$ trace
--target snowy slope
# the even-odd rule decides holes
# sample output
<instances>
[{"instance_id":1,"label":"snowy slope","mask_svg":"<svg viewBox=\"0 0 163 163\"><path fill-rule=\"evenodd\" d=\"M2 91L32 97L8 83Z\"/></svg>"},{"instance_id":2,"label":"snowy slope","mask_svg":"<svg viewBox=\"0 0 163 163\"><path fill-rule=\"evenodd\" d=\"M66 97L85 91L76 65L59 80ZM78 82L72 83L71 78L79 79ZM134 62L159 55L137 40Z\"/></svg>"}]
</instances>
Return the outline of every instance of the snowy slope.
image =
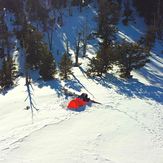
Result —
<instances>
[{"instance_id":1,"label":"snowy slope","mask_svg":"<svg viewBox=\"0 0 163 163\"><path fill-rule=\"evenodd\" d=\"M156 44L151 57L151 62L139 71L133 72L134 78L128 81L124 81L113 75L109 74L101 80L100 78L90 79L84 74L88 60L80 58L81 66L73 68L74 74L71 81L64 82L57 80L46 82L34 80L33 86L34 90L33 92L36 105L39 110L34 112L34 119L32 123L30 110L23 109L28 105L28 101L24 101L27 95L24 78L19 78L17 82L17 86L4 95L0 94L0 163L78 163L96 162L99 163L163 163L163 99L163 73L162 75L163 60L159 52L162 47L160 44ZM92 21L96 12L90 5L80 14L76 9L73 17L65 17L66 21L62 29L58 27L55 32L54 49L59 48L60 52L64 52L64 44L63 42L66 36L69 40L72 56L74 53L74 46L76 28L72 30L72 27L78 25L85 19ZM83 92L87 93L93 99L102 103L102 105L94 104L90 104L80 112L71 111L66 109L67 104L71 97L66 97L60 89L64 87L78 93ZM128 37L129 41L138 39L144 31L140 28L138 28L139 24L126 27L120 25L119 28L121 37ZM92 42L90 42L87 54L89 56L95 55L96 48ZM93 29L96 24L91 23Z\"/></svg>"},{"instance_id":2,"label":"snowy slope","mask_svg":"<svg viewBox=\"0 0 163 163\"><path fill-rule=\"evenodd\" d=\"M16 120L11 116L9 116L12 121L12 126L16 126L16 129L10 128L11 124L6 124L10 132L5 131L5 140L1 141L1 147L5 147L5 149L1 149L3 154L7 153L5 159L1 162L8 163L12 162L16 163L27 162L33 163L48 162L104 162L148 163L154 163L152 162L162 163L163 158L161 153L163 152L163 140L161 135L163 134L162 125L163 116L162 105L150 100L142 100L138 98L129 98L123 95L119 95L112 89L103 86L93 80L89 80L83 75L81 70L75 67L74 72L76 77L83 85L82 89L86 91L90 90L89 94L92 94L104 104L102 106L94 105L90 107L89 105L84 112L75 112L62 109L66 101L63 99L57 98L57 94L48 88L43 88L34 91L39 93L37 96L39 100L39 105L40 111L37 113L33 124L30 123L30 118L29 111L24 111L21 107L17 112L9 114L15 115ZM21 102L15 101L17 108ZM5 96L3 102L6 104Z\"/></svg>"}]
</instances>

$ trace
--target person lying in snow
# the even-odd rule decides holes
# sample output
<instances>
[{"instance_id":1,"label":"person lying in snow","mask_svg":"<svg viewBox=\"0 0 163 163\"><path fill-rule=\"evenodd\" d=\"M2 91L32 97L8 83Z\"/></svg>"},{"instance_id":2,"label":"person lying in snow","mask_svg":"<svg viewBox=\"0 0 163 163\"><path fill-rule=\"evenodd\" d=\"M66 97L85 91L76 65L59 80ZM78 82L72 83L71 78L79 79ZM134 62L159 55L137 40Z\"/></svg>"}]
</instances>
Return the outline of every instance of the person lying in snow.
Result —
<instances>
[{"instance_id":1,"label":"person lying in snow","mask_svg":"<svg viewBox=\"0 0 163 163\"><path fill-rule=\"evenodd\" d=\"M83 100L83 101L88 102L90 101L90 98L87 97L89 96L85 93L83 93L79 96L77 97Z\"/></svg>"},{"instance_id":2,"label":"person lying in snow","mask_svg":"<svg viewBox=\"0 0 163 163\"><path fill-rule=\"evenodd\" d=\"M68 109L72 109L76 110L80 108L81 107L85 106L90 102L97 103L98 104L102 104L100 103L90 99L89 97L88 99L88 95L85 93L83 93L76 98L70 101L67 107Z\"/></svg>"}]
</instances>

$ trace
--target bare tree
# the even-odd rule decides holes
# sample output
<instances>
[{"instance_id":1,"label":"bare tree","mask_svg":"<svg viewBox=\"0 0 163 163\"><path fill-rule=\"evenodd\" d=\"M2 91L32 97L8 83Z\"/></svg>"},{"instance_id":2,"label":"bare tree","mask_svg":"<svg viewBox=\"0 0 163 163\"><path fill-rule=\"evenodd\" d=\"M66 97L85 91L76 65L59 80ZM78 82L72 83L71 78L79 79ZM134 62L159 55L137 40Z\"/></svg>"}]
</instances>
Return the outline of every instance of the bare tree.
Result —
<instances>
[{"instance_id":1,"label":"bare tree","mask_svg":"<svg viewBox=\"0 0 163 163\"><path fill-rule=\"evenodd\" d=\"M52 51L53 40L53 36L55 23L55 15L54 10L49 17L44 21L43 26L44 32L47 34L48 44L50 51Z\"/></svg>"},{"instance_id":2,"label":"bare tree","mask_svg":"<svg viewBox=\"0 0 163 163\"><path fill-rule=\"evenodd\" d=\"M69 16L72 16L73 14L72 6L70 0L68 3L68 12Z\"/></svg>"},{"instance_id":3,"label":"bare tree","mask_svg":"<svg viewBox=\"0 0 163 163\"><path fill-rule=\"evenodd\" d=\"M57 19L57 23L61 26L63 26L63 9L61 7L59 10L58 8L59 15Z\"/></svg>"},{"instance_id":4,"label":"bare tree","mask_svg":"<svg viewBox=\"0 0 163 163\"><path fill-rule=\"evenodd\" d=\"M76 43L76 47L75 60L75 66L78 66L79 62L78 64L79 53L80 49L81 37L81 32L78 32L77 35Z\"/></svg>"},{"instance_id":5,"label":"bare tree","mask_svg":"<svg viewBox=\"0 0 163 163\"><path fill-rule=\"evenodd\" d=\"M28 93L26 100L25 98L25 102L28 98L29 100L29 106L31 110L32 120L33 123L33 116L34 108L36 111L40 110L36 108L34 104L34 101L32 95L33 97L33 92L32 94L33 89L31 81L29 74L28 69L26 69L25 76L26 81L25 84L27 88L27 95Z\"/></svg>"},{"instance_id":6,"label":"bare tree","mask_svg":"<svg viewBox=\"0 0 163 163\"><path fill-rule=\"evenodd\" d=\"M88 36L89 34L88 23L86 20L83 25L82 33L82 37L83 51L83 57L85 57L87 48Z\"/></svg>"},{"instance_id":7,"label":"bare tree","mask_svg":"<svg viewBox=\"0 0 163 163\"><path fill-rule=\"evenodd\" d=\"M52 50L53 40L53 35L55 22L55 18L54 15L50 17L49 23L49 27L47 32L48 36L49 48L51 50Z\"/></svg>"},{"instance_id":8,"label":"bare tree","mask_svg":"<svg viewBox=\"0 0 163 163\"><path fill-rule=\"evenodd\" d=\"M26 57L27 55L28 48L30 48L28 44L24 42L26 41L23 39L23 40L22 44L23 42L24 51L25 55L24 53L24 61L25 59L24 63L25 62L24 66L25 76L25 84L27 88L27 95L28 93L26 100L25 98L25 102L28 98L29 100L29 106L27 106L31 109L32 121L33 123L33 110L35 109L37 111L39 110L35 107L33 97L32 98L33 94L32 91L33 89L31 81L29 74L29 65L28 65ZM27 37L30 37L30 33L28 33Z\"/></svg>"},{"instance_id":9,"label":"bare tree","mask_svg":"<svg viewBox=\"0 0 163 163\"><path fill-rule=\"evenodd\" d=\"M66 54L69 54L69 46L68 39L65 40L66 48Z\"/></svg>"}]
</instances>

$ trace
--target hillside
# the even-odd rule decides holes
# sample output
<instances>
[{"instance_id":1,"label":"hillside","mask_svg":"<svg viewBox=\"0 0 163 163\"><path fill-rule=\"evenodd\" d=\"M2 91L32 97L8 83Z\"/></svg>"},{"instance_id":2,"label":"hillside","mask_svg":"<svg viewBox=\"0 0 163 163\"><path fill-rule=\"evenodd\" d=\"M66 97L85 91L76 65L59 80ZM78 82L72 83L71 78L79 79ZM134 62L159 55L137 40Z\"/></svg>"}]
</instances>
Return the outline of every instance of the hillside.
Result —
<instances>
[{"instance_id":1,"label":"hillside","mask_svg":"<svg viewBox=\"0 0 163 163\"><path fill-rule=\"evenodd\" d=\"M37 70L31 70L30 72L33 88L32 92L35 106L40 110L34 110L34 115L32 120L31 115L31 111L25 109L29 104L28 98L25 102L28 95L24 75L17 77L15 87L0 94L0 163L78 163L86 163L88 162L95 163L162 163L163 157L163 125L163 64L163 60L161 52L162 48L162 42L157 40L151 51L150 62L140 69L131 72L133 77L127 80L121 78L115 73L107 73L100 77L88 77L86 73L90 59L95 56L98 50L100 39L96 38L88 41L86 57L79 57L80 66L72 68L73 75L71 75L69 80L60 80L57 74L55 79L47 81L42 80L39 75ZM66 49L65 41L68 39L70 56L75 62L75 50L76 32L83 25L85 21L89 22L89 28L93 33L97 27L97 23L95 19L97 15L96 3L91 3L79 12L79 7L73 7L73 16L68 16L66 8L64 11L63 18L64 25L61 27L56 24L54 32L54 38L52 48L52 53L58 63ZM117 40L125 39L129 42L136 42L146 31L146 26L142 19L135 12L136 23L132 22L126 27L120 21L118 25ZM103 104L102 105L90 103L78 111L72 111L67 108L67 104L73 97L66 95L63 89L79 94L83 92L88 94L90 98ZM13 55L17 63L20 67L19 72L24 74L24 52L20 47L20 42L14 37L17 49L13 50ZM9 20L6 20L10 28L13 28ZM10 12L7 17L11 16Z\"/></svg>"}]
</instances>

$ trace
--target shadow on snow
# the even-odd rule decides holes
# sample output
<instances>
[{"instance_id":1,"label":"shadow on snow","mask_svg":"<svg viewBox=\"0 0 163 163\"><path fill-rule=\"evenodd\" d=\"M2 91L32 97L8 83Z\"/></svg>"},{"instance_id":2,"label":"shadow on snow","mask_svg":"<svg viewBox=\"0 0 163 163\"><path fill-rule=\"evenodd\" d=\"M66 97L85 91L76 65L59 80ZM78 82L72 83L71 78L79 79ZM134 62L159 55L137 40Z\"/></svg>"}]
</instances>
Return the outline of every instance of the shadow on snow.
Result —
<instances>
[{"instance_id":1,"label":"shadow on snow","mask_svg":"<svg viewBox=\"0 0 163 163\"><path fill-rule=\"evenodd\" d=\"M156 86L148 85L146 85L140 82L136 79L130 79L126 81L123 80L116 77L111 74L107 74L106 76L98 79L98 78L93 79L97 81L106 88L110 88L113 85L117 87L116 92L122 94L123 96L123 94L129 97L133 97L136 96L141 99L149 99L157 101L155 102L163 103L163 89Z\"/></svg>"}]
</instances>

